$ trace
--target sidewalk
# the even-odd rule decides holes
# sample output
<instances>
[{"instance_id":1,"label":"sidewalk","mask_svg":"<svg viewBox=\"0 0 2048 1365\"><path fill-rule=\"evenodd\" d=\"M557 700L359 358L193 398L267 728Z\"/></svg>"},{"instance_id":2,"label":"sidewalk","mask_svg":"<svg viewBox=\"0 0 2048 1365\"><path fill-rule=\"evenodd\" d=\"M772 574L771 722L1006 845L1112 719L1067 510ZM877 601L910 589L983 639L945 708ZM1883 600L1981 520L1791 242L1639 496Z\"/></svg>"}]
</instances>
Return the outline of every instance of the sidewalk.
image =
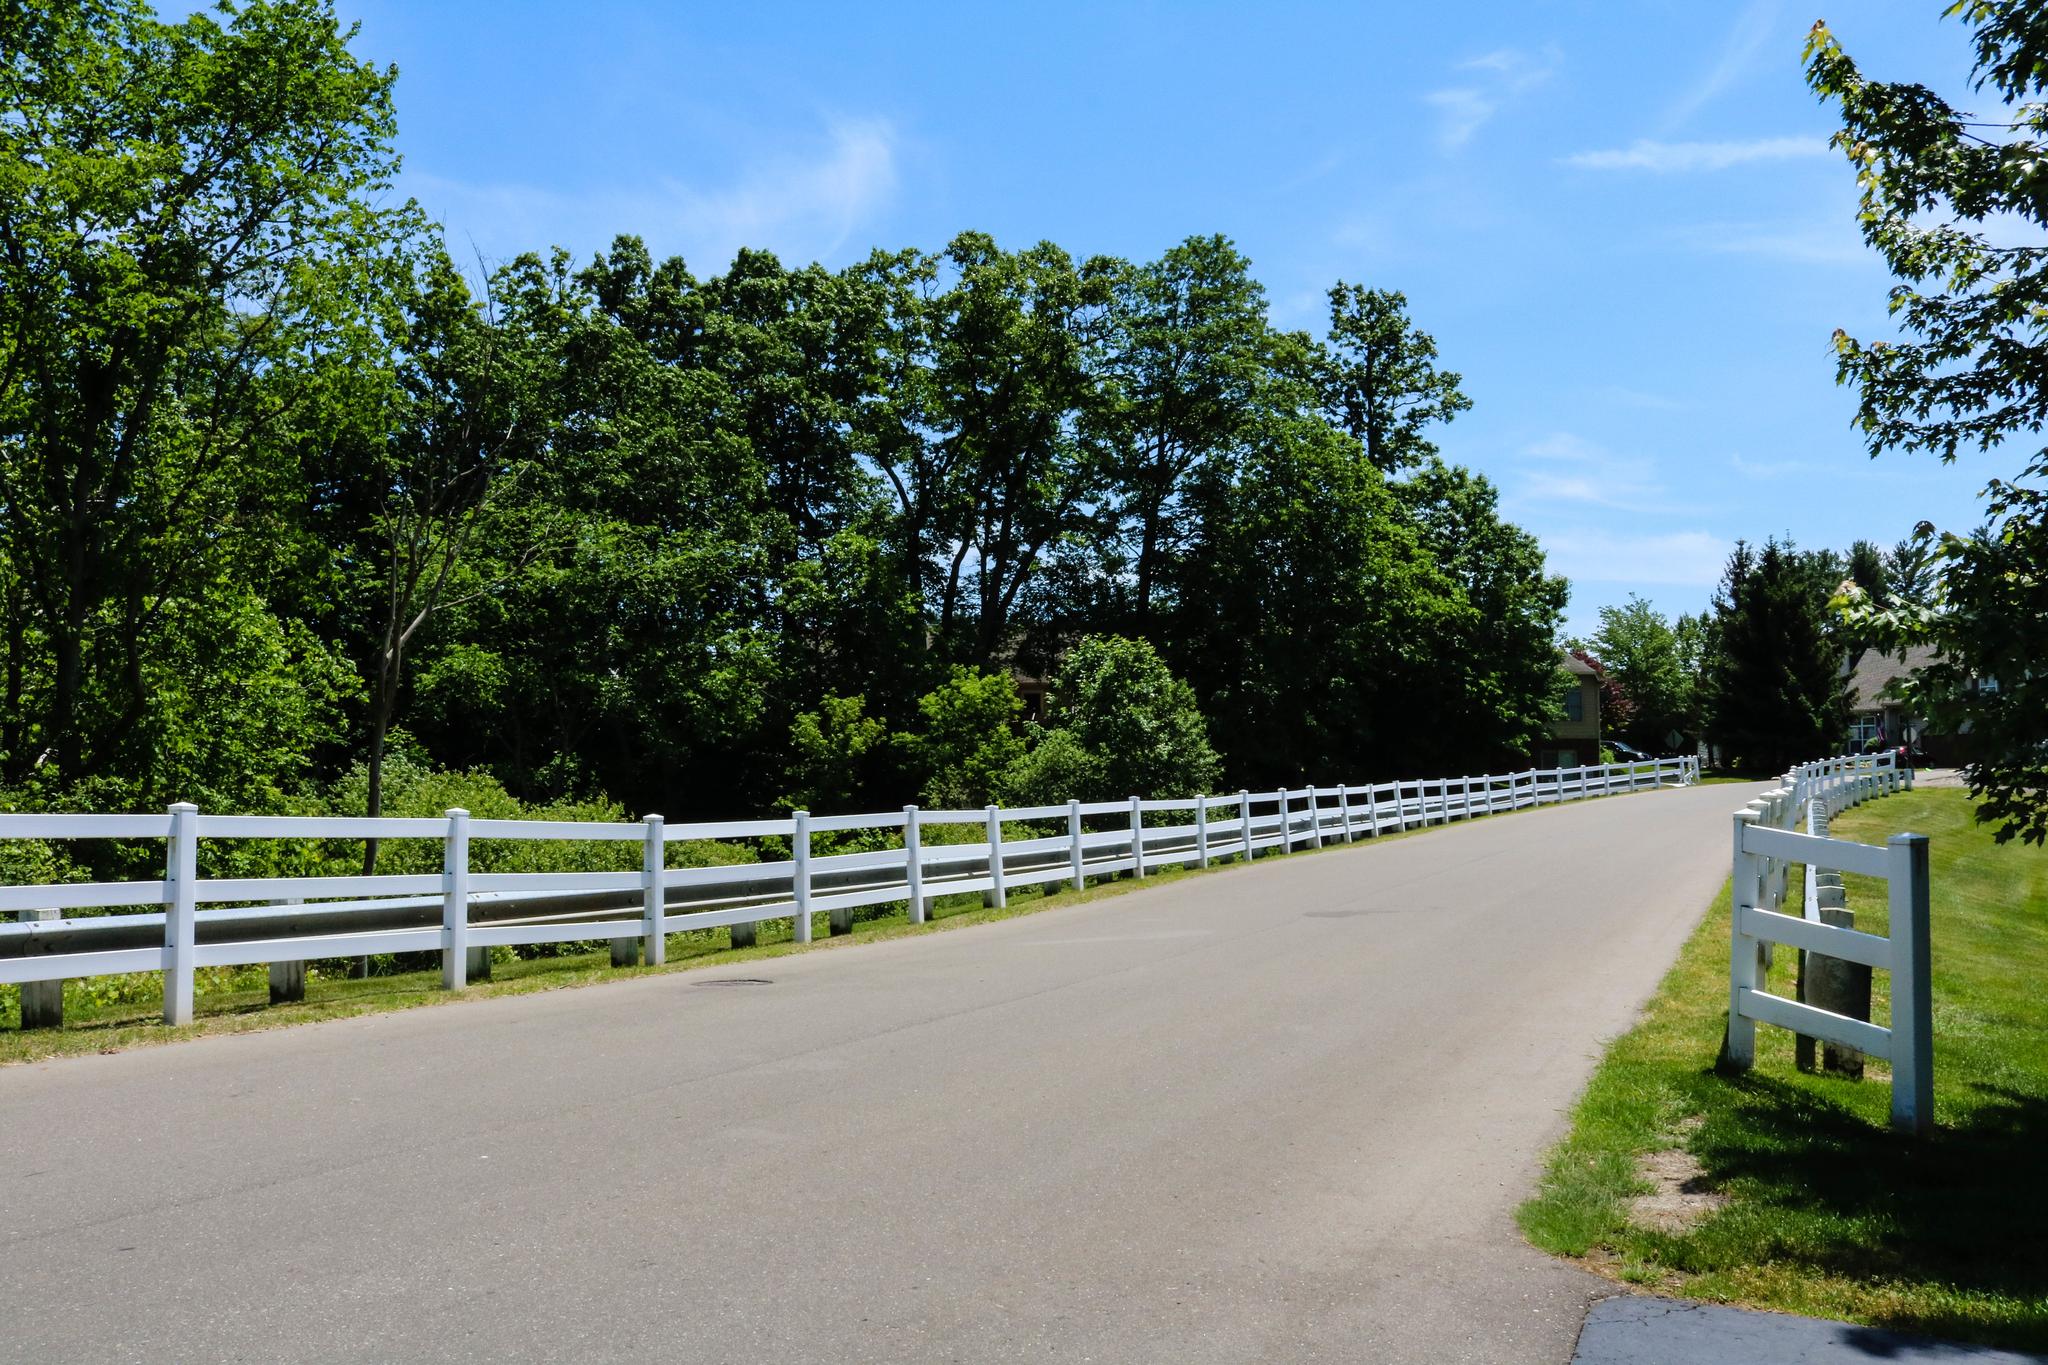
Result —
<instances>
[{"instance_id":1,"label":"sidewalk","mask_svg":"<svg viewBox=\"0 0 2048 1365\"><path fill-rule=\"evenodd\" d=\"M1656 1297L1621 1295L1595 1303L1583 1327L1572 1365L1869 1365L1880 1361L1890 1365L2048 1365L2048 1357L1907 1336L1852 1324Z\"/></svg>"}]
</instances>

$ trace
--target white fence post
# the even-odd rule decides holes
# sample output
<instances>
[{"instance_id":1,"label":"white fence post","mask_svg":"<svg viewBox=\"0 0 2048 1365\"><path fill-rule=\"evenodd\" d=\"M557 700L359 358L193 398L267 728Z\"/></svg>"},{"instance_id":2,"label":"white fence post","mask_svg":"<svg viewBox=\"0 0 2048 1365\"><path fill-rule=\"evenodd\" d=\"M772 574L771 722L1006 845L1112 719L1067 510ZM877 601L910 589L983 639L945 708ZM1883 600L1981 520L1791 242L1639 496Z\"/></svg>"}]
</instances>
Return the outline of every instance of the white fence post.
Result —
<instances>
[{"instance_id":1,"label":"white fence post","mask_svg":"<svg viewBox=\"0 0 2048 1365\"><path fill-rule=\"evenodd\" d=\"M163 1017L166 1024L176 1026L191 1023L194 1009L196 937L195 900L197 806L191 803L177 803L168 807L171 820L166 849L166 885L163 973Z\"/></svg>"},{"instance_id":2,"label":"white fence post","mask_svg":"<svg viewBox=\"0 0 2048 1365\"><path fill-rule=\"evenodd\" d=\"M1379 819L1377 810L1376 787L1369 784L1366 789L1367 818L1372 836L1376 839L1379 832Z\"/></svg>"},{"instance_id":3,"label":"white fence post","mask_svg":"<svg viewBox=\"0 0 2048 1365\"><path fill-rule=\"evenodd\" d=\"M645 832L643 848L643 960L650 967L665 963L665 820L660 814L650 814L644 817Z\"/></svg>"},{"instance_id":4,"label":"white fence post","mask_svg":"<svg viewBox=\"0 0 2048 1365\"><path fill-rule=\"evenodd\" d=\"M1893 1084L1890 1122L1894 1127L1923 1136L1933 1128L1929 850L1928 836L1902 832L1887 840L1888 899L1893 958L1892 971Z\"/></svg>"},{"instance_id":5,"label":"white fence post","mask_svg":"<svg viewBox=\"0 0 2048 1365\"><path fill-rule=\"evenodd\" d=\"M1728 1065L1747 1070L1754 1062L1755 1021L1741 1013L1742 992L1759 989L1757 941L1743 931L1743 909L1757 906L1762 885L1758 857L1744 848L1744 832L1759 820L1756 812L1745 809L1734 814L1733 870L1731 888L1730 989L1725 1054Z\"/></svg>"},{"instance_id":6,"label":"white fence post","mask_svg":"<svg viewBox=\"0 0 2048 1365\"><path fill-rule=\"evenodd\" d=\"M792 861L793 939L798 943L812 942L809 832L807 810L793 811Z\"/></svg>"},{"instance_id":7,"label":"white fence post","mask_svg":"<svg viewBox=\"0 0 2048 1365\"><path fill-rule=\"evenodd\" d=\"M1208 797L1199 794L1195 805L1196 817L1195 822L1197 863L1200 868L1208 868L1210 861L1208 843L1207 821Z\"/></svg>"},{"instance_id":8,"label":"white fence post","mask_svg":"<svg viewBox=\"0 0 2048 1365\"><path fill-rule=\"evenodd\" d=\"M913 924L925 923L927 918L923 886L919 811L916 805L907 805L904 809L904 844L906 880L909 893L909 922Z\"/></svg>"},{"instance_id":9,"label":"white fence post","mask_svg":"<svg viewBox=\"0 0 2048 1365\"><path fill-rule=\"evenodd\" d=\"M1246 862L1251 861L1253 856L1252 831L1249 793L1245 789L1238 792L1243 850L1243 857Z\"/></svg>"},{"instance_id":10,"label":"white fence post","mask_svg":"<svg viewBox=\"0 0 2048 1365\"><path fill-rule=\"evenodd\" d=\"M1279 852L1283 855L1293 852L1293 837L1291 825L1291 803L1286 790L1283 786L1275 794L1280 842Z\"/></svg>"},{"instance_id":11,"label":"white fence post","mask_svg":"<svg viewBox=\"0 0 2048 1365\"><path fill-rule=\"evenodd\" d=\"M1350 799L1350 790L1347 783L1340 783L1338 791L1342 816L1342 830L1344 842L1348 844L1355 842L1355 836Z\"/></svg>"},{"instance_id":12,"label":"white fence post","mask_svg":"<svg viewBox=\"0 0 2048 1365\"><path fill-rule=\"evenodd\" d=\"M1071 889L1078 891L1085 889L1086 881L1084 867L1085 863L1081 807L1078 799L1070 799L1068 806L1068 820Z\"/></svg>"},{"instance_id":13,"label":"white fence post","mask_svg":"<svg viewBox=\"0 0 2048 1365\"><path fill-rule=\"evenodd\" d=\"M990 907L998 909L1006 908L1006 888L1003 863L1000 808L992 804L985 808L989 871L992 884L989 896Z\"/></svg>"},{"instance_id":14,"label":"white fence post","mask_svg":"<svg viewBox=\"0 0 2048 1365\"><path fill-rule=\"evenodd\" d=\"M1144 859L1142 825L1142 814L1140 798L1134 794L1130 799L1130 823L1132 868L1135 878L1142 879L1146 876Z\"/></svg>"},{"instance_id":15,"label":"white fence post","mask_svg":"<svg viewBox=\"0 0 2048 1365\"><path fill-rule=\"evenodd\" d=\"M1310 823L1310 840L1312 848L1318 849L1322 848L1321 825L1318 789L1310 784L1306 789L1308 811Z\"/></svg>"},{"instance_id":16,"label":"white fence post","mask_svg":"<svg viewBox=\"0 0 2048 1365\"><path fill-rule=\"evenodd\" d=\"M467 985L468 933L468 811L451 807L445 813L448 824L444 837L442 955L442 975L444 989L459 990Z\"/></svg>"}]
</instances>

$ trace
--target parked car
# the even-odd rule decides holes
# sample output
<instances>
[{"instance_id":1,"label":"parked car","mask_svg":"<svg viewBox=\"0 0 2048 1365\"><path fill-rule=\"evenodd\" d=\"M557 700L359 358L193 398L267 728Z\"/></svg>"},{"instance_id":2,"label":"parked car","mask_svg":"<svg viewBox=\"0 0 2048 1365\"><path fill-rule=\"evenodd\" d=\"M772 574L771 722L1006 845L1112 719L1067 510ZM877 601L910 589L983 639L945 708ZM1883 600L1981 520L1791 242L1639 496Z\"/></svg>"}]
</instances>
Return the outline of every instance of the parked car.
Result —
<instances>
[{"instance_id":1,"label":"parked car","mask_svg":"<svg viewBox=\"0 0 2048 1365\"><path fill-rule=\"evenodd\" d=\"M1606 741L1606 747L1612 750L1617 761L1623 763L1639 763L1652 761L1651 756L1631 745L1618 741Z\"/></svg>"}]
</instances>

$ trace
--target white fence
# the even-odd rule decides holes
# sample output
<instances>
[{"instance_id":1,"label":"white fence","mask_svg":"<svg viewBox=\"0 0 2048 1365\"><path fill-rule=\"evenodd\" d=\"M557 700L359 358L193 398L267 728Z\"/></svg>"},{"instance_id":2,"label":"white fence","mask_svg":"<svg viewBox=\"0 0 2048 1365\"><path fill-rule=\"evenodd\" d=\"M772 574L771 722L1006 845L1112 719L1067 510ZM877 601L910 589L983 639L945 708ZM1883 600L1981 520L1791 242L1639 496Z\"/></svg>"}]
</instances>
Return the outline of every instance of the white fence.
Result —
<instances>
[{"instance_id":1,"label":"white fence","mask_svg":"<svg viewBox=\"0 0 2048 1365\"><path fill-rule=\"evenodd\" d=\"M1892 1071L1891 1121L1895 1127L1923 1134L1932 1127L1932 1044L1929 931L1928 840L1921 834L1894 834L1883 848L1796 831L1803 819L1813 831L1825 817L1878 796L1911 788L1913 774L1888 755L1820 761L1792 769L1781 786L1735 813L1727 1061L1739 1069L1753 1065L1756 1023L1773 1024L1889 1061ZM1775 942L1891 973L1892 1024L1887 1028L1770 994L1762 989ZM1821 923L1814 892L1819 873L1831 870L1881 878L1888 882L1889 938ZM1793 863L1807 867L1806 913L1792 916L1781 912Z\"/></svg>"},{"instance_id":2,"label":"white fence","mask_svg":"<svg viewBox=\"0 0 2048 1365\"><path fill-rule=\"evenodd\" d=\"M473 819L462 809L431 818L327 818L207 815L184 803L161 815L0 814L0 839L161 839L166 846L162 880L0 886L0 911L17 912L22 922L0 926L0 983L29 983L162 969L165 1022L191 1021L196 968L439 950L447 988L466 985L471 951L495 946L611 939L661 963L668 933L790 919L797 942L811 939L813 913L830 912L834 932L846 931L854 908L905 901L919 922L936 896L978 892L1000 907L1013 887L1101 877L1309 846L1537 806L1697 781L1697 759L1232 795L973 810L924 810L673 825L654 815L630 824ZM444 853L439 875L203 878L196 873L200 840L374 840L438 840ZM479 840L620 841L641 847L639 871L486 873L471 869L470 844ZM788 840L787 861L687 868L666 866L670 840ZM897 847L813 856L813 835L862 830L901 833ZM949 824L978 826L978 842L927 843L924 832ZM1013 838L1004 825L1057 829ZM60 914L83 909L126 911L87 917Z\"/></svg>"}]
</instances>

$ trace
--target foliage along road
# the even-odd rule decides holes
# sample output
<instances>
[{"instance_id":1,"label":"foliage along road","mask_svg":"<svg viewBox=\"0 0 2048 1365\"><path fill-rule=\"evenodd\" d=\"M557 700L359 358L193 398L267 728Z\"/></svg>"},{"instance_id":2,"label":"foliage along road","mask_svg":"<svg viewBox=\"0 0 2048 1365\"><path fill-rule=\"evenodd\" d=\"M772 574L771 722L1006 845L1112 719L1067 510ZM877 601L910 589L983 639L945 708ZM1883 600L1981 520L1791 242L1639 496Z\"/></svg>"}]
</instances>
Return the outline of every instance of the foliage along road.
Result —
<instances>
[{"instance_id":1,"label":"foliage along road","mask_svg":"<svg viewBox=\"0 0 2048 1365\"><path fill-rule=\"evenodd\" d=\"M1745 789L1714 786L1587 802L1238 869L970 930L704 971L1 1071L0 1358L615 1360L1565 1361L1597 1280L1524 1246L1510 1221L1603 1039L1627 1024L1726 875L1729 816Z\"/></svg>"}]
</instances>

